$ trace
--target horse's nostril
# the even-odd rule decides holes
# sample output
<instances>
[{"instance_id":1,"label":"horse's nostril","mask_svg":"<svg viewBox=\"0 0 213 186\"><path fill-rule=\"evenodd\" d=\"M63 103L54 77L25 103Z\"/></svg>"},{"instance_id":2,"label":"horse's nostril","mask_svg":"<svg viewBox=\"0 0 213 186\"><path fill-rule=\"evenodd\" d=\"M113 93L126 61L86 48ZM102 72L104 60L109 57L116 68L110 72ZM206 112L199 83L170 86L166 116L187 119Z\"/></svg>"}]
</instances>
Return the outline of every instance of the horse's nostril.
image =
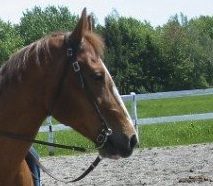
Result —
<instances>
[{"instance_id":1,"label":"horse's nostril","mask_svg":"<svg viewBox=\"0 0 213 186\"><path fill-rule=\"evenodd\" d=\"M136 135L132 135L130 139L130 146L132 149L137 145L138 141Z\"/></svg>"}]
</instances>

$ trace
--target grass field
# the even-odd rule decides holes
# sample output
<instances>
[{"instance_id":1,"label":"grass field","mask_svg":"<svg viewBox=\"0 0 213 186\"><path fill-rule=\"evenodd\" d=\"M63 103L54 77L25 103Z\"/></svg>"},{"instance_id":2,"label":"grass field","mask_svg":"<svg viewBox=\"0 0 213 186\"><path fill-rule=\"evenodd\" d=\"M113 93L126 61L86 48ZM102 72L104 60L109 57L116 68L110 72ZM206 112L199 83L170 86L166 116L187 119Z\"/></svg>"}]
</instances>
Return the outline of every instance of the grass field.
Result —
<instances>
[{"instance_id":1,"label":"grass field","mask_svg":"<svg viewBox=\"0 0 213 186\"><path fill-rule=\"evenodd\" d=\"M190 97L176 98L170 99L150 100L140 101L137 108L138 112L138 118L143 118L152 117L163 116L180 115L185 114L204 113L213 112L213 95L209 95L211 96L200 96Z\"/></svg>"},{"instance_id":2,"label":"grass field","mask_svg":"<svg viewBox=\"0 0 213 186\"><path fill-rule=\"evenodd\" d=\"M198 143L204 143L213 142L213 120L207 120L205 121L193 121L163 124L159 125L139 126L139 130L140 146L142 148L146 147L167 146L184 145ZM170 99L152 100L142 101L138 102L138 118L142 118L162 116L178 115L196 113L200 113L213 112L213 96L198 96L194 97L190 97ZM57 143L70 144L92 149L94 148L94 145L86 139L80 135L73 131L68 131L64 132L59 132L55 133L55 138ZM42 147L39 145L35 145L41 155L48 155L47 147ZM66 155L75 153L66 150L56 149L56 155ZM43 134L39 133L37 137L39 139L47 140L47 134ZM129 102L126 107L130 107Z\"/></svg>"}]
</instances>

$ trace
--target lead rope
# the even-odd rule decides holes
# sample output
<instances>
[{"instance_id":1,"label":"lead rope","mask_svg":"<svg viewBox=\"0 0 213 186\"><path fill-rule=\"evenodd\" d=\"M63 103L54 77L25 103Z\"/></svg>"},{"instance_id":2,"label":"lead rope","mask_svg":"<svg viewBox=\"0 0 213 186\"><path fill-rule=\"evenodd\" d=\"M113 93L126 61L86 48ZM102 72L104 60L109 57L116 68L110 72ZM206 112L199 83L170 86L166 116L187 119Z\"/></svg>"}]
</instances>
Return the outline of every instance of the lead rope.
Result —
<instances>
[{"instance_id":1,"label":"lead rope","mask_svg":"<svg viewBox=\"0 0 213 186\"><path fill-rule=\"evenodd\" d=\"M11 139L23 141L31 143L34 143L42 145L55 147L65 149L73 150L82 152L86 152L86 149L82 147L67 145L60 144L56 143L52 143L45 141L33 139L17 134L10 132L6 132L0 131L0 137L3 137Z\"/></svg>"},{"instance_id":2,"label":"lead rope","mask_svg":"<svg viewBox=\"0 0 213 186\"><path fill-rule=\"evenodd\" d=\"M0 137L5 137L10 139L19 140L27 142L37 143L38 144L56 147L66 149L74 150L84 152L87 150L81 147L71 146L70 146L52 143L47 142L28 138L20 135L8 132L4 132L0 131ZM102 158L99 154L95 160L82 175L75 179L70 181L66 181L58 178L51 173L47 168L43 166L39 160L29 151L30 154L37 166L44 172L54 179L61 182L65 183L69 183L78 181L82 179L92 171L93 171L103 158ZM102 144L95 149L99 149L102 148L107 140L108 136L112 134L107 132L106 130L103 130L101 134L98 135L103 136L103 138L101 138ZM32 172L32 176L37 180L41 180L38 178L37 178Z\"/></svg>"},{"instance_id":3,"label":"lead rope","mask_svg":"<svg viewBox=\"0 0 213 186\"><path fill-rule=\"evenodd\" d=\"M44 172L48 175L55 180L66 184L74 182L76 182L82 179L97 167L97 166L101 161L103 159L99 154L97 157L93 162L87 169L87 170L83 172L80 176L75 179L67 181L63 179L58 178L44 166L41 163L35 156L33 153L29 152L31 155L37 166ZM42 181L38 178L32 173L32 174L34 178L35 179L40 181Z\"/></svg>"}]
</instances>

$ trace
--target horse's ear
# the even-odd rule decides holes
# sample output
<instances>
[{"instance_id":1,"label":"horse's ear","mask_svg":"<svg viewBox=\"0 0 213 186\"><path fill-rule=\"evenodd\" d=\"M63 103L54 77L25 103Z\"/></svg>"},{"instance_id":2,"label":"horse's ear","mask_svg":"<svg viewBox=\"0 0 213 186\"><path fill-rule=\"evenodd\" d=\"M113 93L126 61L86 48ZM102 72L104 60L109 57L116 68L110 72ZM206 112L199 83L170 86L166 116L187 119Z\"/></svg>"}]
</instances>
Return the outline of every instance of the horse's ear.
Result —
<instances>
[{"instance_id":1,"label":"horse's ear","mask_svg":"<svg viewBox=\"0 0 213 186\"><path fill-rule=\"evenodd\" d=\"M92 32L93 26L93 20L92 15L89 15L88 18L88 29L91 33Z\"/></svg>"},{"instance_id":2,"label":"horse's ear","mask_svg":"<svg viewBox=\"0 0 213 186\"><path fill-rule=\"evenodd\" d=\"M88 21L86 8L84 8L82 12L81 16L78 23L77 24L77 25L71 35L70 34L69 42L71 42L76 45L80 44L83 38L85 32L88 31Z\"/></svg>"}]
</instances>

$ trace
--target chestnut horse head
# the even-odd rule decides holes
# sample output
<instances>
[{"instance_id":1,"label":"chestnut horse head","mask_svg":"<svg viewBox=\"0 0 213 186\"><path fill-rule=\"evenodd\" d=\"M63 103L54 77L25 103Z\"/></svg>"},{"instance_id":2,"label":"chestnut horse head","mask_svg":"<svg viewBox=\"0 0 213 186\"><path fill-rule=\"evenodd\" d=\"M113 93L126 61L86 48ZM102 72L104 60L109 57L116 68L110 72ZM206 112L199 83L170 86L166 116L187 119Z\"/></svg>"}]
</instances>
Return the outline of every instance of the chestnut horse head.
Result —
<instances>
[{"instance_id":1,"label":"chestnut horse head","mask_svg":"<svg viewBox=\"0 0 213 186\"><path fill-rule=\"evenodd\" d=\"M64 68L60 81L62 81L58 86L56 96L52 104L51 113L57 120L70 126L91 140L99 146L101 146L100 151L102 156L111 158L128 157L132 152L137 142L137 137L130 117L123 103L111 76L109 73L102 60L104 45L102 40L100 37L93 33L90 16L86 16L86 10L84 10L77 26L73 32L65 34L63 46L58 45L58 50L62 53L58 57L54 57L54 60L61 60L60 56L64 56L65 58L61 63L63 64Z\"/></svg>"},{"instance_id":2,"label":"chestnut horse head","mask_svg":"<svg viewBox=\"0 0 213 186\"><path fill-rule=\"evenodd\" d=\"M104 45L102 39L92 31L92 25L90 16L87 16L85 8L76 27L73 32L55 34L37 41L24 48L12 56L9 60L0 70L0 131L4 131L11 132L31 138L35 137L42 122L48 115L51 115L61 122L71 127L94 142L99 148L100 154L104 157L113 158L126 157L130 156L137 142L137 135L130 117L124 105L112 78L109 73L102 60ZM22 173L18 174L26 165L24 158L31 144L30 143L0 137L1 150L0 155L1 163L0 167L3 172L0 172L0 185L12 185L16 182L12 178L17 177L22 180ZM26 185L30 185L29 181Z\"/></svg>"}]
</instances>

